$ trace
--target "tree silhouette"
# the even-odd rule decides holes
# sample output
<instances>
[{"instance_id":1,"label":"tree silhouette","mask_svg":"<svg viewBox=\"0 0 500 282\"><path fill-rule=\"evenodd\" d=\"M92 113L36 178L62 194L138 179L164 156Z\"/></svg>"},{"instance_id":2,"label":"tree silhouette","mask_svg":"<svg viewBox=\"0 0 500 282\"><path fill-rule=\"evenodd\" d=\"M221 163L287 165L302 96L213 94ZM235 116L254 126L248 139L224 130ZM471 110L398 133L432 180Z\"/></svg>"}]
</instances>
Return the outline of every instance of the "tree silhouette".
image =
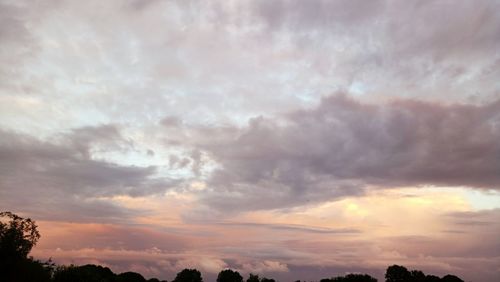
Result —
<instances>
[{"instance_id":1,"label":"tree silhouette","mask_svg":"<svg viewBox=\"0 0 500 282\"><path fill-rule=\"evenodd\" d=\"M115 281L115 275L109 268L96 265L88 264L89 265L77 266L72 265L68 266L61 266L56 269L54 274L53 281L56 282L111 282Z\"/></svg>"},{"instance_id":2,"label":"tree silhouette","mask_svg":"<svg viewBox=\"0 0 500 282\"><path fill-rule=\"evenodd\" d=\"M241 282L243 281L243 277L236 271L234 271L230 269L225 269L227 270L223 270L219 273L216 281L219 282Z\"/></svg>"},{"instance_id":3,"label":"tree silhouette","mask_svg":"<svg viewBox=\"0 0 500 282\"><path fill-rule=\"evenodd\" d=\"M270 278L263 277L261 280L261 282L275 282L275 280Z\"/></svg>"},{"instance_id":4,"label":"tree silhouette","mask_svg":"<svg viewBox=\"0 0 500 282\"><path fill-rule=\"evenodd\" d=\"M418 270L414 270L410 271L410 280L408 281L415 282L425 282L426 280L426 276L422 271Z\"/></svg>"},{"instance_id":5,"label":"tree silhouette","mask_svg":"<svg viewBox=\"0 0 500 282\"><path fill-rule=\"evenodd\" d=\"M345 276L341 276L330 278L321 279L320 282L377 282L377 279L370 276L371 275L363 274L349 274Z\"/></svg>"},{"instance_id":6,"label":"tree silhouette","mask_svg":"<svg viewBox=\"0 0 500 282\"><path fill-rule=\"evenodd\" d=\"M394 265L387 268L386 275L385 273L386 282L465 282L457 276L448 274L441 278L433 275L425 275L422 271L416 270L408 271L404 266Z\"/></svg>"},{"instance_id":7,"label":"tree silhouette","mask_svg":"<svg viewBox=\"0 0 500 282\"><path fill-rule=\"evenodd\" d=\"M260 279L258 275L255 275L251 273L250 272L249 277L246 281L247 282L260 282Z\"/></svg>"},{"instance_id":8,"label":"tree silhouette","mask_svg":"<svg viewBox=\"0 0 500 282\"><path fill-rule=\"evenodd\" d=\"M46 264L28 257L29 253L40 237L35 222L28 218L23 218L10 212L0 212L0 266L1 280L9 282L38 281L50 281L51 264Z\"/></svg>"},{"instance_id":9,"label":"tree silhouette","mask_svg":"<svg viewBox=\"0 0 500 282\"><path fill-rule=\"evenodd\" d=\"M176 278L172 281L175 282L203 282L203 280L200 271L199 271L196 269L185 269L176 274Z\"/></svg>"},{"instance_id":10,"label":"tree silhouette","mask_svg":"<svg viewBox=\"0 0 500 282\"><path fill-rule=\"evenodd\" d=\"M116 282L146 282L146 280L141 274L134 272L125 272L118 275L117 276Z\"/></svg>"},{"instance_id":11,"label":"tree silhouette","mask_svg":"<svg viewBox=\"0 0 500 282\"><path fill-rule=\"evenodd\" d=\"M7 257L11 259L22 259L27 258L27 256L40 237L36 224L29 218L26 219L18 216L10 212L0 212L0 255L2 258ZM6 219L9 221L4 223L2 219Z\"/></svg>"},{"instance_id":12,"label":"tree silhouette","mask_svg":"<svg viewBox=\"0 0 500 282\"><path fill-rule=\"evenodd\" d=\"M441 280L440 278L434 275L426 275L425 280L425 282L440 282Z\"/></svg>"},{"instance_id":13,"label":"tree silhouette","mask_svg":"<svg viewBox=\"0 0 500 282\"><path fill-rule=\"evenodd\" d=\"M463 280L458 277L457 276L448 274L441 278L441 282L464 282Z\"/></svg>"},{"instance_id":14,"label":"tree silhouette","mask_svg":"<svg viewBox=\"0 0 500 282\"><path fill-rule=\"evenodd\" d=\"M385 276L386 280L386 282L406 282L410 281L411 275L411 274L407 269L406 267L397 265L392 265L387 268Z\"/></svg>"},{"instance_id":15,"label":"tree silhouette","mask_svg":"<svg viewBox=\"0 0 500 282\"><path fill-rule=\"evenodd\" d=\"M163 282L159 280L160 279L154 278L150 278L152 279L147 280L147 282ZM165 282L167 281L162 281Z\"/></svg>"}]
</instances>

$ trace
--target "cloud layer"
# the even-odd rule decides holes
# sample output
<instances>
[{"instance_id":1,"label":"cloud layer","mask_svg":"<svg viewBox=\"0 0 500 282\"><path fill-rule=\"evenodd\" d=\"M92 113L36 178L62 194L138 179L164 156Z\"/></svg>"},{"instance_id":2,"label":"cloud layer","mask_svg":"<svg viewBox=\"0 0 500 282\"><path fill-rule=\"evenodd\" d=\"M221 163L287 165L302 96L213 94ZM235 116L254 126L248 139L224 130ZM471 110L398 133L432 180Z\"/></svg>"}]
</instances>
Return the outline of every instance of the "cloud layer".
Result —
<instances>
[{"instance_id":1,"label":"cloud layer","mask_svg":"<svg viewBox=\"0 0 500 282\"><path fill-rule=\"evenodd\" d=\"M126 217L128 212L99 199L118 195L131 195L136 196L162 192L172 185L168 179L154 178L155 170L154 166L143 167L122 165L94 158L93 154L100 150L115 150L123 146L128 146L116 127L111 126L79 128L50 142L42 141L30 136L6 131L0 131L0 177L0 191L4 208L14 210L20 207L43 218L47 218L71 220L95 220L100 217ZM72 210L75 214L66 214L67 210Z\"/></svg>"},{"instance_id":2,"label":"cloud layer","mask_svg":"<svg viewBox=\"0 0 500 282\"><path fill-rule=\"evenodd\" d=\"M232 267L244 272L262 272L283 280L296 278L308 280L355 271L367 272L381 278L385 266L398 263L438 274L458 273L468 280L494 281L498 268L498 217L500 182L500 8L498 0L396 1L392 0L165 1L60 1L0 0L0 207L39 220L43 238L35 256L53 258L65 263L104 263L119 271L133 270L170 279L182 267L199 267L210 281L220 268Z\"/></svg>"},{"instance_id":3,"label":"cloud layer","mask_svg":"<svg viewBox=\"0 0 500 282\"><path fill-rule=\"evenodd\" d=\"M383 188L433 185L438 186L474 187L484 189L500 189L500 106L500 102L496 101L482 105L454 104L442 104L423 102L411 99L400 99L380 104L365 103L357 101L342 94L325 97L316 108L288 113L281 119L259 117L250 120L248 126L218 132L229 132L224 139L218 138L216 129L207 137L200 134L200 146L207 151L219 165L207 183L209 188L203 198L215 207L225 209L239 209L278 208L360 194L366 187Z\"/></svg>"}]
</instances>

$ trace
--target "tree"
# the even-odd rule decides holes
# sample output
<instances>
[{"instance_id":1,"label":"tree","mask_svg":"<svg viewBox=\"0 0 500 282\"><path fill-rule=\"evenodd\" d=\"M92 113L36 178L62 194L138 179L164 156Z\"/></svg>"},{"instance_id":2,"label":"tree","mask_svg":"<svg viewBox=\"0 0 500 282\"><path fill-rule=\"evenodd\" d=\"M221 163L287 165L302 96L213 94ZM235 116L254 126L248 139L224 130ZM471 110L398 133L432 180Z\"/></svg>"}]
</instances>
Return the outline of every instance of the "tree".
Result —
<instances>
[{"instance_id":1,"label":"tree","mask_svg":"<svg viewBox=\"0 0 500 282\"><path fill-rule=\"evenodd\" d=\"M344 281L345 282L377 282L377 279L374 278L367 274L349 274L345 276Z\"/></svg>"},{"instance_id":2,"label":"tree","mask_svg":"<svg viewBox=\"0 0 500 282\"><path fill-rule=\"evenodd\" d=\"M45 264L27 257L29 253L40 237L35 222L28 218L23 218L10 212L0 212L0 270L2 281L11 282L38 281L49 281L51 274L51 269L48 264Z\"/></svg>"},{"instance_id":3,"label":"tree","mask_svg":"<svg viewBox=\"0 0 500 282\"><path fill-rule=\"evenodd\" d=\"M0 212L0 253L1 259L9 258L9 260L16 259L26 259L29 253L40 237L36 224L29 218L25 219L10 212ZM7 218L7 222L3 221Z\"/></svg>"},{"instance_id":4,"label":"tree","mask_svg":"<svg viewBox=\"0 0 500 282\"><path fill-rule=\"evenodd\" d=\"M413 282L425 282L426 280L426 276L422 271L418 270L412 270L410 273L410 281Z\"/></svg>"},{"instance_id":5,"label":"tree","mask_svg":"<svg viewBox=\"0 0 500 282\"><path fill-rule=\"evenodd\" d=\"M176 278L172 281L175 282L203 282L203 280L200 271L199 271L196 269L185 269L178 273L177 272Z\"/></svg>"},{"instance_id":6,"label":"tree","mask_svg":"<svg viewBox=\"0 0 500 282\"><path fill-rule=\"evenodd\" d=\"M387 282L406 282L410 281L411 274L410 273L405 266L393 265L388 267L385 275L386 281Z\"/></svg>"},{"instance_id":7,"label":"tree","mask_svg":"<svg viewBox=\"0 0 500 282\"><path fill-rule=\"evenodd\" d=\"M146 282L146 280L141 274L134 272L125 272L118 275L116 281L119 282Z\"/></svg>"},{"instance_id":8,"label":"tree","mask_svg":"<svg viewBox=\"0 0 500 282\"><path fill-rule=\"evenodd\" d=\"M115 281L115 274L108 268L97 265L87 264L89 265L77 266L72 265L68 266L59 266L55 271L53 279L54 282L110 282Z\"/></svg>"},{"instance_id":9,"label":"tree","mask_svg":"<svg viewBox=\"0 0 500 282\"><path fill-rule=\"evenodd\" d=\"M441 278L441 281L444 282L464 282L463 280L458 277L457 276L448 274Z\"/></svg>"},{"instance_id":10,"label":"tree","mask_svg":"<svg viewBox=\"0 0 500 282\"><path fill-rule=\"evenodd\" d=\"M269 278L263 277L261 280L261 282L275 282L275 280L271 278Z\"/></svg>"},{"instance_id":11,"label":"tree","mask_svg":"<svg viewBox=\"0 0 500 282\"><path fill-rule=\"evenodd\" d=\"M426 275L425 280L423 281L428 282L440 282L441 280L440 278L434 275Z\"/></svg>"},{"instance_id":12,"label":"tree","mask_svg":"<svg viewBox=\"0 0 500 282\"><path fill-rule=\"evenodd\" d=\"M341 276L330 278L321 279L321 281L319 282L377 282L377 279L374 278L367 274L349 274L345 276Z\"/></svg>"},{"instance_id":13,"label":"tree","mask_svg":"<svg viewBox=\"0 0 500 282\"><path fill-rule=\"evenodd\" d=\"M236 271L234 271L230 269L225 269L227 270L223 270L219 273L216 281L219 282L241 282L243 281L243 277Z\"/></svg>"},{"instance_id":14,"label":"tree","mask_svg":"<svg viewBox=\"0 0 500 282\"><path fill-rule=\"evenodd\" d=\"M246 281L247 282L260 282L260 279L258 275L255 275L251 273L250 272L249 277Z\"/></svg>"}]
</instances>

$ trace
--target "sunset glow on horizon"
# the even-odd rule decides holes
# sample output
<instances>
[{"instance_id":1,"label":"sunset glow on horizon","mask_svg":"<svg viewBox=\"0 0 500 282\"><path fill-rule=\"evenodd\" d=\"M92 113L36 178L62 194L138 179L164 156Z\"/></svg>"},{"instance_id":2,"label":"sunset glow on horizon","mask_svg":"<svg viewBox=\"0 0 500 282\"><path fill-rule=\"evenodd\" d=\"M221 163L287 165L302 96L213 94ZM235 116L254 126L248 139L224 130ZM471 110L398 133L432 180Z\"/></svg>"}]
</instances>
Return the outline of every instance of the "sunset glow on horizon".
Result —
<instances>
[{"instance_id":1,"label":"sunset glow on horizon","mask_svg":"<svg viewBox=\"0 0 500 282\"><path fill-rule=\"evenodd\" d=\"M36 221L42 237L30 255L61 264L100 264L118 272L132 271L170 281L184 268L199 268L206 282L215 281L218 272L227 267L238 271L246 278L252 272L282 281L312 280L354 273L366 273L384 282L385 269L394 263L440 276L453 273L470 282L497 282L500 274L500 6L499 0L461 1L332 0L154 1L62 1L0 0L0 211L10 211Z\"/></svg>"}]
</instances>

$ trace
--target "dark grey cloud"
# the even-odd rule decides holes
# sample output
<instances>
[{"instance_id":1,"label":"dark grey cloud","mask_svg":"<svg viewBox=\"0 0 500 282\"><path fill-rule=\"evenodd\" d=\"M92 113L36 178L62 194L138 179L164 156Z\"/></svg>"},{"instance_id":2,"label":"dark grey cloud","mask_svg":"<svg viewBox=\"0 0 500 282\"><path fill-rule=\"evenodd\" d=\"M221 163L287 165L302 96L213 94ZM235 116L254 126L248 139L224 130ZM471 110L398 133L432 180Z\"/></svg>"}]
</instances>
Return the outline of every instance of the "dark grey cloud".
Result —
<instances>
[{"instance_id":1,"label":"dark grey cloud","mask_svg":"<svg viewBox=\"0 0 500 282\"><path fill-rule=\"evenodd\" d=\"M117 164L103 159L96 159L92 156L94 148L110 148L117 145L125 139L119 134L119 129L113 126L80 128L59 136L53 140L40 140L30 136L6 131L0 131L0 186L1 202L5 209L35 212L42 219L46 213L53 219L70 218L74 217L83 220L87 218L97 218L104 215L110 218L126 216L129 212L98 198L120 195L138 196L159 193L170 187L174 182L167 179L162 179L155 177L156 168L154 166L142 167L130 165ZM67 213L69 210L77 213Z\"/></svg>"},{"instance_id":2,"label":"dark grey cloud","mask_svg":"<svg viewBox=\"0 0 500 282\"><path fill-rule=\"evenodd\" d=\"M239 129L235 135L227 134L224 139L207 136L196 145L210 154L220 167L214 171L209 181L210 188L201 197L211 205L225 210L238 209L274 208L290 206L362 193L365 187L385 187L434 185L441 186L466 186L484 189L500 189L500 100L480 105L462 104L443 104L404 99L377 104L359 102L342 94L337 94L323 99L317 108L292 112L278 120L262 117L252 119L247 126Z\"/></svg>"}]
</instances>

